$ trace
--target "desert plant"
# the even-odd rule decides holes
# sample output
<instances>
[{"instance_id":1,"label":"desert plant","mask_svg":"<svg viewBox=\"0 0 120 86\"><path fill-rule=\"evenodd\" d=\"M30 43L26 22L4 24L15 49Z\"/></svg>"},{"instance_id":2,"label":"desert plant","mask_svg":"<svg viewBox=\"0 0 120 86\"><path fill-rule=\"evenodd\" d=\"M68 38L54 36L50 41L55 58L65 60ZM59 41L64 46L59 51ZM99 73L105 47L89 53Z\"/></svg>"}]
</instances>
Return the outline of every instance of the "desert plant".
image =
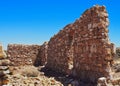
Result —
<instances>
[{"instance_id":1,"label":"desert plant","mask_svg":"<svg viewBox=\"0 0 120 86\"><path fill-rule=\"evenodd\" d=\"M37 77L39 75L39 71L37 69L33 68L28 68L24 70L23 69L22 74L23 76L32 77Z\"/></svg>"}]
</instances>

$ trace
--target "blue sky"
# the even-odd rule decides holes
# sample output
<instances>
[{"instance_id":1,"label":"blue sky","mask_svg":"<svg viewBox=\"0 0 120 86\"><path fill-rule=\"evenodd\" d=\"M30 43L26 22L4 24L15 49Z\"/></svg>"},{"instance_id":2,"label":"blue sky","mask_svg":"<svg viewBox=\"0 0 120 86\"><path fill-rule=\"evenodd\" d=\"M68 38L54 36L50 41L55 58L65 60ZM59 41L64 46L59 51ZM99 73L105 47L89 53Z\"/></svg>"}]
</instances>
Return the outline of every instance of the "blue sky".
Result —
<instances>
[{"instance_id":1,"label":"blue sky","mask_svg":"<svg viewBox=\"0 0 120 86\"><path fill-rule=\"evenodd\" d=\"M109 34L111 42L115 43L117 45L115 46L120 46L120 28L119 30L120 24L120 1L118 0L0 0L0 41L4 46L5 50L8 43L33 44L41 44L45 41L47 41L55 34L65 26L70 23L72 23L78 18L79 18L84 11L89 8L96 4L103 5L105 5L109 14L110 26L108 27L109 29Z\"/></svg>"}]
</instances>

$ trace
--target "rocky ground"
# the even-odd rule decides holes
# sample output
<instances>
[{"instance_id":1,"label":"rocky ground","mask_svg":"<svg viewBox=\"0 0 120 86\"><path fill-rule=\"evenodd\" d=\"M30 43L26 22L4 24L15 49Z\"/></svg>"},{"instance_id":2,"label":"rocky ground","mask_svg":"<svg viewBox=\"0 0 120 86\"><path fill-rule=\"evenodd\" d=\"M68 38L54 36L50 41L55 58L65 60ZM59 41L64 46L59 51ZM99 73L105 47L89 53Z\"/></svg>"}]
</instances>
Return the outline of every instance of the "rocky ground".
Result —
<instances>
[{"instance_id":1,"label":"rocky ground","mask_svg":"<svg viewBox=\"0 0 120 86\"><path fill-rule=\"evenodd\" d=\"M9 85L7 86L95 86L91 83L88 84L87 82L86 84L75 79L69 76L65 76L64 74L57 73L53 71L40 66L41 67L27 66L20 66L18 67L10 66L10 70L12 71L11 75L7 76L9 77Z\"/></svg>"},{"instance_id":2,"label":"rocky ground","mask_svg":"<svg viewBox=\"0 0 120 86\"><path fill-rule=\"evenodd\" d=\"M9 80L9 85L7 86L96 86L92 83L88 83L84 82L84 83L79 80L74 79L74 78L63 74L57 73L54 71L48 69L43 66L36 67L32 66L19 66L17 67L13 66L8 67L11 69L9 70L13 72L8 76ZM113 69L115 73L113 76L113 79L119 79L120 77L120 59L115 59L115 63L112 68L113 68ZM114 85L115 86L120 86L120 82L114 82L112 83L117 84L119 85ZM109 85L112 86L113 86L113 85Z\"/></svg>"},{"instance_id":3,"label":"rocky ground","mask_svg":"<svg viewBox=\"0 0 120 86\"><path fill-rule=\"evenodd\" d=\"M38 70L39 69L33 66L20 66L18 67L10 67L10 71L11 70L14 72L9 76L10 84L10 85L15 86L64 86L58 81L56 81L54 77L48 77L44 75L44 72L41 72Z\"/></svg>"}]
</instances>

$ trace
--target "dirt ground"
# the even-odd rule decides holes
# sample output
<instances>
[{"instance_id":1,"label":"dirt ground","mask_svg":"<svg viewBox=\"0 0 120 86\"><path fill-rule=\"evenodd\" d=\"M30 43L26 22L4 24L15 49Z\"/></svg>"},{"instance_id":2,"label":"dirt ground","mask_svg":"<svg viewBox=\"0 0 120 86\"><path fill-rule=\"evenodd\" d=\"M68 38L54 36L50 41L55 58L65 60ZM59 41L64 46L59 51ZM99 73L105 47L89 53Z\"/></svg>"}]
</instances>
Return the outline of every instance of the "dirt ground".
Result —
<instances>
[{"instance_id":1,"label":"dirt ground","mask_svg":"<svg viewBox=\"0 0 120 86\"><path fill-rule=\"evenodd\" d=\"M7 76L9 77L9 86L95 86L91 83L84 83L75 79L72 77L59 73L57 73L54 71L47 69L42 66L38 67L30 66L20 66L18 67L10 66L10 71L12 71L11 75Z\"/></svg>"},{"instance_id":2,"label":"dirt ground","mask_svg":"<svg viewBox=\"0 0 120 86\"><path fill-rule=\"evenodd\" d=\"M13 73L9 76L10 84L10 85L15 86L64 86L58 81L56 81L54 77L48 77L44 75L44 72L40 72L39 69L43 68L41 67L37 68L33 66L23 66L15 67L11 66L10 69L12 72Z\"/></svg>"}]
</instances>

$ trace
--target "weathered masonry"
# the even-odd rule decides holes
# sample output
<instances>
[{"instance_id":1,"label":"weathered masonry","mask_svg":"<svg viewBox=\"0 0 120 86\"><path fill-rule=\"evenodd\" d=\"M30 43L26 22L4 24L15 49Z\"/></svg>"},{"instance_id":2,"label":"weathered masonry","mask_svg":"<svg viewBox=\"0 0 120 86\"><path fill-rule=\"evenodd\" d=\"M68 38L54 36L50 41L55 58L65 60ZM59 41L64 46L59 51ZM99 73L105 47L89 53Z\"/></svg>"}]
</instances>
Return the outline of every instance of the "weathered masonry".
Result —
<instances>
[{"instance_id":1,"label":"weathered masonry","mask_svg":"<svg viewBox=\"0 0 120 86\"><path fill-rule=\"evenodd\" d=\"M96 82L98 78L102 77L111 78L111 66L113 62L114 48L113 44L110 43L108 35L108 24L109 26L108 14L104 6L99 6L97 5L85 11L79 19L78 19L73 23L68 25L62 30L52 37L48 43L46 41L43 45L39 46L29 47L31 46L15 45L8 45L8 56L12 62L16 65L23 64L23 65L27 64L31 64L30 62L34 63L37 65L45 65L46 67L56 71L64 73L70 75L70 74L82 80L83 81Z\"/></svg>"},{"instance_id":2,"label":"weathered masonry","mask_svg":"<svg viewBox=\"0 0 120 86\"><path fill-rule=\"evenodd\" d=\"M48 43L48 52L47 65L45 65L49 68L54 69L52 70L57 70L58 72L62 72L68 74L70 74L70 72L73 67L73 49L74 51L73 46L74 48L73 43L73 36L74 32L72 28L71 29L71 25L69 25L67 26L56 35L50 39L50 41Z\"/></svg>"},{"instance_id":3,"label":"weathered masonry","mask_svg":"<svg viewBox=\"0 0 120 86\"><path fill-rule=\"evenodd\" d=\"M109 40L108 34L108 30L107 28L109 24L108 18L108 14L104 6L95 6L85 11L79 19L78 19L72 24L67 25L66 27L53 37L50 40L48 44L48 52L47 67L51 68L51 69L63 72L67 74L70 74L72 68L72 75L79 78L84 81L89 81L94 82L100 77L104 77L102 76L109 77L110 79L110 74L111 70L110 65L112 65L113 58L112 60L112 54L111 54L113 50L111 47L112 46Z\"/></svg>"},{"instance_id":4,"label":"weathered masonry","mask_svg":"<svg viewBox=\"0 0 120 86\"><path fill-rule=\"evenodd\" d=\"M73 24L73 27L75 31L74 38L74 64L73 75L77 76L75 77L80 77L81 80L92 81L92 82L96 81L99 77L103 77L103 76L107 77L111 77L109 75L111 71L110 66L111 64L112 66L113 57L112 59L112 54L111 54L113 49L111 49L112 44L110 43L108 35L108 30L107 28L109 24L108 18L108 14L104 6L96 6L92 8L91 8L83 13L83 14L80 19Z\"/></svg>"},{"instance_id":5,"label":"weathered masonry","mask_svg":"<svg viewBox=\"0 0 120 86\"><path fill-rule=\"evenodd\" d=\"M38 55L40 47L40 45L29 45L15 44L9 44L8 47L7 51L7 55L11 62L11 65L17 66L24 65L33 65Z\"/></svg>"}]
</instances>

